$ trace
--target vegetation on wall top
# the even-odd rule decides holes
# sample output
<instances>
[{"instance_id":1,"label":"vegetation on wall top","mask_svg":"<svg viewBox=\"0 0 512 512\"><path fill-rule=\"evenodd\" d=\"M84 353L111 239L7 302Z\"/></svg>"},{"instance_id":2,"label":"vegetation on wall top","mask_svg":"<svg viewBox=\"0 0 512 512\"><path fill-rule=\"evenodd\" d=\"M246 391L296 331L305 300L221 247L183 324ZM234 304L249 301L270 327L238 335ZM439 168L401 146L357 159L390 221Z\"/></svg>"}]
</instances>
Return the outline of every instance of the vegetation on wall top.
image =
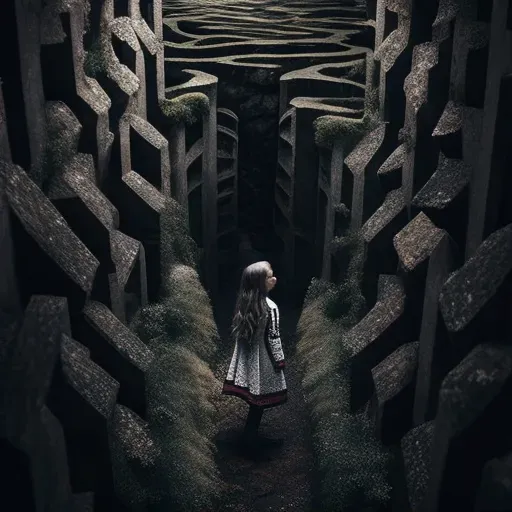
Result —
<instances>
[{"instance_id":1,"label":"vegetation on wall top","mask_svg":"<svg viewBox=\"0 0 512 512\"><path fill-rule=\"evenodd\" d=\"M315 136L315 143L319 146L331 149L337 141L341 141L345 154L349 154L363 137L377 126L378 122L378 90L369 88L366 90L364 114L362 118L357 119L333 115L327 115L318 117L313 123Z\"/></svg>"},{"instance_id":2,"label":"vegetation on wall top","mask_svg":"<svg viewBox=\"0 0 512 512\"><path fill-rule=\"evenodd\" d=\"M163 113L173 125L183 123L186 125L191 125L199 121L201 117L209 112L210 105L208 97L205 94L197 92L191 92L172 99L165 99L160 101L160 106Z\"/></svg>"}]
</instances>

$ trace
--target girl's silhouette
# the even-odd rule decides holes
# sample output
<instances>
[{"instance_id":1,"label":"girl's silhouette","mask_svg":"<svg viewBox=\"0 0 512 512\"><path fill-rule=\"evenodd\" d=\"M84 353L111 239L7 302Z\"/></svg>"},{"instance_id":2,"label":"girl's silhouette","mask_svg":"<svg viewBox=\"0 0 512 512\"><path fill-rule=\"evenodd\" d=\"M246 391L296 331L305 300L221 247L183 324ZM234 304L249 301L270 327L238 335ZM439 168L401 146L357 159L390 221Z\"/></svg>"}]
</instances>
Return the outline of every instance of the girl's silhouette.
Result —
<instances>
[{"instance_id":1,"label":"girl's silhouette","mask_svg":"<svg viewBox=\"0 0 512 512\"><path fill-rule=\"evenodd\" d=\"M222 391L223 394L238 396L247 402L250 407L244 431L246 439L255 439L264 409L283 404L287 399L287 388L283 369L285 364L279 329L279 311L277 305L268 297L268 293L277 283L270 264L266 261L260 261L247 266L243 272L234 314L231 331L235 344L234 350Z\"/></svg>"}]
</instances>

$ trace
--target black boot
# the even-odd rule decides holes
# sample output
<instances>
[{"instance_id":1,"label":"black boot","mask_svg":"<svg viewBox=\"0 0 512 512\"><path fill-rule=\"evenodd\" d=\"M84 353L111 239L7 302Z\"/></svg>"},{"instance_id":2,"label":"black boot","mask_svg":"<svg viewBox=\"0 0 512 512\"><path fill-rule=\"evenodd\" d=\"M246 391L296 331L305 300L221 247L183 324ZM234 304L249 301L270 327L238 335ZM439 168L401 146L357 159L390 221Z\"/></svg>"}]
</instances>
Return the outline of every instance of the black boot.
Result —
<instances>
[{"instance_id":1,"label":"black boot","mask_svg":"<svg viewBox=\"0 0 512 512\"><path fill-rule=\"evenodd\" d=\"M249 411L244 429L243 439L245 443L253 443L257 440L258 434L257 435L258 430L261 420L263 412L263 408L259 407L260 406L251 405Z\"/></svg>"}]
</instances>

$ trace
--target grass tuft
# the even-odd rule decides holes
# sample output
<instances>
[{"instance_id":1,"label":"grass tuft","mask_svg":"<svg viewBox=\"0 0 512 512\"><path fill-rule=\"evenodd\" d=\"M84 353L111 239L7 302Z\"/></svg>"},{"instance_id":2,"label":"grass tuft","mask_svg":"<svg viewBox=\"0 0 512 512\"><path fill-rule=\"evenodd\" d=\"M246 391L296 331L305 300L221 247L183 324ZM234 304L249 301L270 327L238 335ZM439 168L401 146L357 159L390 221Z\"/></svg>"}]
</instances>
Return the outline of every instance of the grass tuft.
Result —
<instances>
[{"instance_id":1,"label":"grass tuft","mask_svg":"<svg viewBox=\"0 0 512 512\"><path fill-rule=\"evenodd\" d=\"M147 373L148 419L151 435L160 454L158 470L152 472L151 492L146 494L147 511L162 512L170 510L197 512L212 510L226 489L215 463L215 446L212 440L216 433L215 420L218 413L217 406L221 385L209 367L217 350L218 333L210 300L200 281L197 269L199 257L196 244L189 235L184 211L174 200L168 199L162 222L161 249L162 283L159 300L140 309L132 320L130 327L155 353L154 361Z\"/></svg>"},{"instance_id":2,"label":"grass tuft","mask_svg":"<svg viewBox=\"0 0 512 512\"><path fill-rule=\"evenodd\" d=\"M355 147L364 135L376 127L376 121L375 117L365 113L362 119L356 119L339 116L327 115L318 117L314 122L315 138L315 143L321 147L332 148L335 142L341 140L345 154L349 154Z\"/></svg>"},{"instance_id":3,"label":"grass tuft","mask_svg":"<svg viewBox=\"0 0 512 512\"><path fill-rule=\"evenodd\" d=\"M364 253L360 235L349 231L344 237L334 241L333 247L335 251L346 250L349 256L346 275L339 285L314 279L309 287L298 326L299 339L296 353L302 369L302 388L311 415L316 465L319 473L319 494L322 510L331 511L353 511L380 505L388 500L390 489L387 479L389 455L374 436L371 426L364 416L351 414L349 409L350 383L348 364L350 354L343 342L344 334L362 318L365 308L364 298L360 289Z\"/></svg>"},{"instance_id":4,"label":"grass tuft","mask_svg":"<svg viewBox=\"0 0 512 512\"><path fill-rule=\"evenodd\" d=\"M193 345L185 339L175 338L164 335L150 342L150 347L156 356L151 370L148 375L148 411L149 421L155 442L161 453L161 470L155 484L162 496L157 507L151 510L172 510L198 512L205 509L210 510L225 488L214 460L215 446L211 440L214 434L214 419L216 410L212 402L212 394L219 391L220 384L211 371L207 363L185 346Z\"/></svg>"}]
</instances>

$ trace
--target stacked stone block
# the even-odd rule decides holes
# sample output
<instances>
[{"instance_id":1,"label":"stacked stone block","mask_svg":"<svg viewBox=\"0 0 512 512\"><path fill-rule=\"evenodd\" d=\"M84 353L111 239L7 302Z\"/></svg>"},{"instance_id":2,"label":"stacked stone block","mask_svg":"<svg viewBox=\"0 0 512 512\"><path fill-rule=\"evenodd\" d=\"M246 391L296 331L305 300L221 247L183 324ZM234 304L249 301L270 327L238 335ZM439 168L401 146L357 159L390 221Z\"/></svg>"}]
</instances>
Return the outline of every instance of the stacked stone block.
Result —
<instances>
[{"instance_id":1,"label":"stacked stone block","mask_svg":"<svg viewBox=\"0 0 512 512\"><path fill-rule=\"evenodd\" d=\"M433 3L381 1L377 1L375 55L380 63L380 103L385 145L371 131L344 161L356 177L366 168L357 186L341 172L341 190L347 184L351 188L350 219L355 228L360 227L365 245L364 292L371 311L345 336L345 342L351 350L352 410L367 412L381 441L395 448L398 472L394 475L393 509L426 512L456 510L506 510L510 505L510 441L508 420L497 412L507 409L511 387L510 362L512 275L511 229L508 200L497 183L506 184L511 155L501 138L508 132L500 106L507 112L510 89L506 78L512 62L508 48L511 35L509 3L496 0L485 8L481 2L448 0ZM381 201L368 218L360 192L375 175L380 182ZM362 153L365 144L376 148L381 148L378 165L372 162L376 149ZM387 12L397 12L398 27L391 25L394 19Z\"/></svg>"},{"instance_id":2,"label":"stacked stone block","mask_svg":"<svg viewBox=\"0 0 512 512\"><path fill-rule=\"evenodd\" d=\"M160 2L76 0L63 2L58 0L28 2L20 0L7 5L0 22L2 36L15 29L11 52L3 52L0 61L0 268L2 283L0 295L0 372L2 383L0 444L3 473L14 475L3 488L6 500L24 510L81 511L126 511L134 501L127 483L142 478L142 468L159 462L146 422L146 375L153 358L151 350L126 327L136 310L158 296L160 284L160 217L171 194L172 168L161 103L165 98L165 86ZM209 145L216 149L215 137L209 137Z\"/></svg>"}]
</instances>

